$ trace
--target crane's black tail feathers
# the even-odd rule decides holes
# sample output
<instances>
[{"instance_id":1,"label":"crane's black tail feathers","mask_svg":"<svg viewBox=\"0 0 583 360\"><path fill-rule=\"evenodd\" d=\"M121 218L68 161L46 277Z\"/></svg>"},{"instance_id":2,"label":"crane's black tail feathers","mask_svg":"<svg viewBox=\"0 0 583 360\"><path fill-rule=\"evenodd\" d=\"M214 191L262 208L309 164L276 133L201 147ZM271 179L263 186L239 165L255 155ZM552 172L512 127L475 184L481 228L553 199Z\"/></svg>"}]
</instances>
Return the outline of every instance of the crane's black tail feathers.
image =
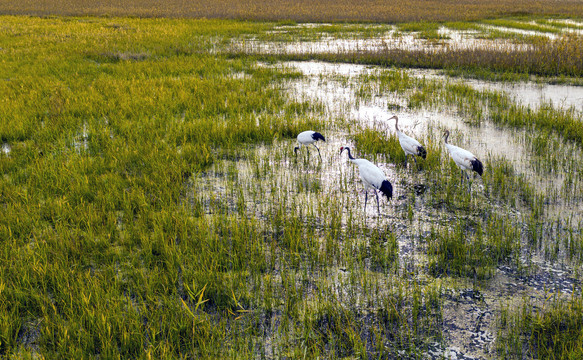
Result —
<instances>
[{"instance_id":1,"label":"crane's black tail feathers","mask_svg":"<svg viewBox=\"0 0 583 360\"><path fill-rule=\"evenodd\" d=\"M423 157L421 158L426 159L427 153L427 151L423 148L425 147L419 146L417 149L418 152L417 155Z\"/></svg>"},{"instance_id":2,"label":"crane's black tail feathers","mask_svg":"<svg viewBox=\"0 0 583 360\"><path fill-rule=\"evenodd\" d=\"M477 159L471 160L472 170L476 172L481 176L482 176L483 172L483 164Z\"/></svg>"},{"instance_id":3,"label":"crane's black tail feathers","mask_svg":"<svg viewBox=\"0 0 583 360\"><path fill-rule=\"evenodd\" d=\"M325 138L324 137L321 133L315 132L312 135L312 139L316 141L321 140L325 142Z\"/></svg>"},{"instance_id":4,"label":"crane's black tail feathers","mask_svg":"<svg viewBox=\"0 0 583 360\"><path fill-rule=\"evenodd\" d=\"M379 189L387 198L389 201L392 197L393 193L393 189L391 184L388 180L384 180L381 185L380 189Z\"/></svg>"}]
</instances>

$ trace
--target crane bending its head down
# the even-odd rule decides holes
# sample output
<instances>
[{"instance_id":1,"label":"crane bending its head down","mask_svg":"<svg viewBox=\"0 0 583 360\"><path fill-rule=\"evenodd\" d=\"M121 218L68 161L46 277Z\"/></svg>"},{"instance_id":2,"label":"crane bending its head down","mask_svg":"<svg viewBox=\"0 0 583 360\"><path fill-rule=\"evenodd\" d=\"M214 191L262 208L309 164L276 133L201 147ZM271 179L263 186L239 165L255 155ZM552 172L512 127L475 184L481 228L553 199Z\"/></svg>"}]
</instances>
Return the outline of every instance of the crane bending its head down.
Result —
<instances>
[{"instance_id":1,"label":"crane bending its head down","mask_svg":"<svg viewBox=\"0 0 583 360\"><path fill-rule=\"evenodd\" d=\"M297 157L297 152L301 147L303 145L307 146L311 144L318 150L319 156L321 160L321 155L319 149L314 143L320 140L325 142L324 136L320 133L313 131L309 130L300 133L297 137L297 139L299 146L294 147L294 151ZM308 155L309 157L309 150Z\"/></svg>"},{"instance_id":2,"label":"crane bending its head down","mask_svg":"<svg viewBox=\"0 0 583 360\"><path fill-rule=\"evenodd\" d=\"M360 177L365 187L365 204L364 208L366 212L366 207L368 195L368 189L373 188L377 201L377 209L380 215L380 210L378 194L376 190L379 190L389 201L392 197L393 193L393 189L392 185L381 170L379 168L369 161L364 159L357 159L352 156L349 147L340 147L340 153L342 153L345 149L348 153L349 160L359 166Z\"/></svg>"}]
</instances>

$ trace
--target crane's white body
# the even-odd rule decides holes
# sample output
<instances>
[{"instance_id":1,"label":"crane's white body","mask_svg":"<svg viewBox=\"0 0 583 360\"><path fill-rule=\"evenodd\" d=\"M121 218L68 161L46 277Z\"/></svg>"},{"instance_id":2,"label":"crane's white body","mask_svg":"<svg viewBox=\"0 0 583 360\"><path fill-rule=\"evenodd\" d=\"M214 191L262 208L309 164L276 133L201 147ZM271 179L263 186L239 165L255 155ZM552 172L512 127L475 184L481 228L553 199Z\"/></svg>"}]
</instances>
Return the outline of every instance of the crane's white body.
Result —
<instances>
[{"instance_id":1,"label":"crane's white body","mask_svg":"<svg viewBox=\"0 0 583 360\"><path fill-rule=\"evenodd\" d=\"M297 150L301 149L302 145L306 146L313 145L318 151L320 159L321 159L319 148L315 144L318 140L326 141L323 135L319 133L314 131L308 130L309 131L304 131L297 135L297 140L299 145L294 150L297 156ZM308 155L309 157L309 150Z\"/></svg>"},{"instance_id":2,"label":"crane's white body","mask_svg":"<svg viewBox=\"0 0 583 360\"><path fill-rule=\"evenodd\" d=\"M413 155L413 156L417 155L417 149L422 146L417 140L413 138L408 136L402 132L398 130L397 129L397 133L400 144L406 155Z\"/></svg>"},{"instance_id":3,"label":"crane's white body","mask_svg":"<svg viewBox=\"0 0 583 360\"><path fill-rule=\"evenodd\" d=\"M472 165L472 161L477 159L475 155L468 151L457 146L446 143L446 147L451 157L459 168L464 171L467 170L473 170Z\"/></svg>"},{"instance_id":4,"label":"crane's white body","mask_svg":"<svg viewBox=\"0 0 583 360\"><path fill-rule=\"evenodd\" d=\"M377 190L381 191L389 200L392 196L392 186L381 169L366 159L359 159L353 158L348 147L342 147L341 152L346 149L348 152L349 160L358 166L360 178L364 185L365 189L365 204L364 208L366 212L366 207L368 195L368 188L373 189L377 200L377 209L380 215L379 200Z\"/></svg>"},{"instance_id":5,"label":"crane's white body","mask_svg":"<svg viewBox=\"0 0 583 360\"><path fill-rule=\"evenodd\" d=\"M475 171L481 176L483 173L483 165L480 161L475 155L468 151L459 147L452 145L447 142L449 135L449 131L445 129L444 137L445 145L451 157L459 168L461 169L461 180L463 184L464 174L468 180L469 186L469 191L471 187L471 182L469 176L466 172L468 170Z\"/></svg>"},{"instance_id":6,"label":"crane's white body","mask_svg":"<svg viewBox=\"0 0 583 360\"><path fill-rule=\"evenodd\" d=\"M348 159L354 164L358 165L361 180L365 186L365 190L371 188L375 190L380 190L383 181L387 180L385 174L379 168L369 161L365 159Z\"/></svg>"},{"instance_id":7,"label":"crane's white body","mask_svg":"<svg viewBox=\"0 0 583 360\"><path fill-rule=\"evenodd\" d=\"M416 156L420 156L424 158L426 157L426 151L422 145L415 139L405 134L399 130L398 125L398 116L395 115L388 119L389 120L395 119L395 127L401 147L406 155L406 160L409 155L412 155L415 162L417 165Z\"/></svg>"}]
</instances>

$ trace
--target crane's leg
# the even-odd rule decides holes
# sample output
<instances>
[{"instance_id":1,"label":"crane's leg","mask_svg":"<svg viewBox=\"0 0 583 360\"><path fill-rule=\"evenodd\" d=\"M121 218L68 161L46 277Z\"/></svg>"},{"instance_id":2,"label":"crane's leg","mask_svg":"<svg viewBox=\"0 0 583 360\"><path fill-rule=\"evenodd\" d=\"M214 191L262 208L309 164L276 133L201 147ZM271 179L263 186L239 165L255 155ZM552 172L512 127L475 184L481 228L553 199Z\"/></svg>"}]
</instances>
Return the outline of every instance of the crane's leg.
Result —
<instances>
[{"instance_id":1,"label":"crane's leg","mask_svg":"<svg viewBox=\"0 0 583 360\"><path fill-rule=\"evenodd\" d=\"M419 170L419 167L417 162L416 159L415 155L411 155L413 158L417 169Z\"/></svg>"},{"instance_id":2,"label":"crane's leg","mask_svg":"<svg viewBox=\"0 0 583 360\"><path fill-rule=\"evenodd\" d=\"M368 193L367 189L365 189L365 200L364 211L366 215L366 208Z\"/></svg>"},{"instance_id":3,"label":"crane's leg","mask_svg":"<svg viewBox=\"0 0 583 360\"><path fill-rule=\"evenodd\" d=\"M461 184L463 184L464 176L464 171L463 170L459 170L461 171Z\"/></svg>"},{"instance_id":4,"label":"crane's leg","mask_svg":"<svg viewBox=\"0 0 583 360\"><path fill-rule=\"evenodd\" d=\"M322 161L322 158L318 147L314 144L313 143L314 146L318 151L319 156L321 161Z\"/></svg>"},{"instance_id":5,"label":"crane's leg","mask_svg":"<svg viewBox=\"0 0 583 360\"><path fill-rule=\"evenodd\" d=\"M468 181L468 191L471 192L471 187L472 181L471 181L469 176L466 172L466 177Z\"/></svg>"},{"instance_id":6,"label":"crane's leg","mask_svg":"<svg viewBox=\"0 0 583 360\"><path fill-rule=\"evenodd\" d=\"M378 192L375 190L374 189L375 193L377 202L377 209L379 216L380 214L379 199Z\"/></svg>"}]
</instances>

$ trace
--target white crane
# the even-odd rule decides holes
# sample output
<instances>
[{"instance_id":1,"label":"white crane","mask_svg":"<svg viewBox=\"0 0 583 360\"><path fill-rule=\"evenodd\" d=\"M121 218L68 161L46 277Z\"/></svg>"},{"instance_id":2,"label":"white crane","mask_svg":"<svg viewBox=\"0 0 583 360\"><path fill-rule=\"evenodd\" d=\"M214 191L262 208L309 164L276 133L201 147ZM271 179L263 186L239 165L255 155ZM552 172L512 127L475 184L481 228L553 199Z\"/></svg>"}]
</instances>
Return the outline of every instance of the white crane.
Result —
<instances>
[{"instance_id":1,"label":"white crane","mask_svg":"<svg viewBox=\"0 0 583 360\"><path fill-rule=\"evenodd\" d=\"M394 119L395 119L395 126L399 141L402 148L406 155L406 163L409 155L413 155L412 156L417 166L416 156L420 156L425 160L427 153L424 147L415 139L405 134L399 130L398 125L398 117L399 116L395 115L390 118L386 120L388 121Z\"/></svg>"},{"instance_id":2,"label":"white crane","mask_svg":"<svg viewBox=\"0 0 583 360\"><path fill-rule=\"evenodd\" d=\"M304 131L297 135L297 140L300 146L294 147L294 151L297 157L297 152L301 147L302 145L307 146L311 144L317 149L319 154L320 160L322 160L319 149L314 143L320 140L325 142L324 136L320 133L314 131L308 130L309 131ZM309 157L309 150L308 155Z\"/></svg>"},{"instance_id":3,"label":"white crane","mask_svg":"<svg viewBox=\"0 0 583 360\"><path fill-rule=\"evenodd\" d=\"M366 213L366 207L368 195L368 189L372 188L376 196L377 204L377 209L380 216L379 197L376 190L381 191L386 196L389 201L392 197L392 193L393 189L391 184L386 177L382 170L369 161L364 159L355 159L351 154L349 147L340 147L340 154L347 149L349 160L353 163L359 166L360 177L365 187L365 201L364 210Z\"/></svg>"},{"instance_id":4,"label":"white crane","mask_svg":"<svg viewBox=\"0 0 583 360\"><path fill-rule=\"evenodd\" d=\"M466 172L466 170L474 171L481 176L483 173L483 165L479 159L474 155L470 152L466 150L448 143L449 131L445 129L444 136L445 145L451 157L457 165L461 170L461 182L463 183L464 174L469 182L469 191L471 187L471 182L469 176Z\"/></svg>"}]
</instances>

